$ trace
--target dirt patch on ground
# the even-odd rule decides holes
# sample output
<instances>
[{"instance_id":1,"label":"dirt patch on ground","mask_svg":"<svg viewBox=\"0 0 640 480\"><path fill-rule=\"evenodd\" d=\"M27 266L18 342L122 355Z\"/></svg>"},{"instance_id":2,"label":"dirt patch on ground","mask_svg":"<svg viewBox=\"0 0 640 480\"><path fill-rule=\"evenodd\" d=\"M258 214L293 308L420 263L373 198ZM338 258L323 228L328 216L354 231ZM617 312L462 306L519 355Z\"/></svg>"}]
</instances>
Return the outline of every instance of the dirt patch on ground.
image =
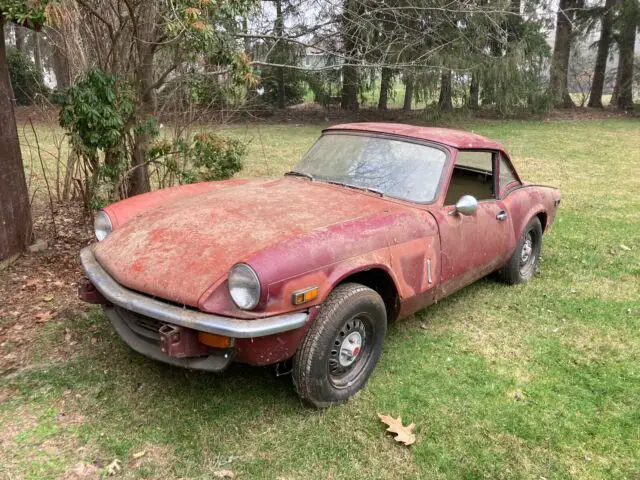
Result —
<instances>
[{"instance_id":1,"label":"dirt patch on ground","mask_svg":"<svg viewBox=\"0 0 640 480\"><path fill-rule=\"evenodd\" d=\"M54 206L53 220L51 211L43 207L34 209L34 229L37 239L42 242L46 242L41 251L25 253L0 272L0 371L0 375L6 374L22 367L30 361L33 345L33 339L39 329L51 322L64 322L85 308L77 297L77 287L82 275L78 257L79 250L92 241L87 215L79 205ZM55 221L57 234L53 233L52 221Z\"/></svg>"}]
</instances>

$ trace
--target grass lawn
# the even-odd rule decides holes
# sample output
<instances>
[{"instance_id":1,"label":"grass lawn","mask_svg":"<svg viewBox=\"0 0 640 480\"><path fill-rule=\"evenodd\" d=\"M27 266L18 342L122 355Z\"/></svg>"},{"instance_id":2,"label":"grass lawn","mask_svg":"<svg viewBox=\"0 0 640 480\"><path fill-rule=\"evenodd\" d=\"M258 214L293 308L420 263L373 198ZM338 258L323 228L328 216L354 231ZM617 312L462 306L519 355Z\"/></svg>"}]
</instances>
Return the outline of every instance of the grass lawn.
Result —
<instances>
[{"instance_id":1,"label":"grass lawn","mask_svg":"<svg viewBox=\"0 0 640 480\"><path fill-rule=\"evenodd\" d=\"M273 369L234 366L222 375L188 372L147 360L123 344L100 311L94 308L74 320L47 323L33 341L42 347L31 367L0 379L0 478L56 478L81 463L96 465L105 476L109 462L117 458L123 463L119 478L210 478L219 469L232 470L238 478L324 479L329 478L640 478L640 121L612 120L539 122L535 121L486 122L460 125L505 142L520 173L529 180L561 187L562 203L554 228L545 236L540 273L530 283L513 287L485 279L389 329L382 358L366 389L345 405L319 412L303 406L294 394L289 376L276 378ZM318 135L320 126L254 125L232 128L233 133L251 141L250 155L242 175L278 175L291 167ZM415 423L418 442L410 448L395 445L376 416L377 411ZM72 338L75 343L71 355L52 357L46 352Z\"/></svg>"}]
</instances>

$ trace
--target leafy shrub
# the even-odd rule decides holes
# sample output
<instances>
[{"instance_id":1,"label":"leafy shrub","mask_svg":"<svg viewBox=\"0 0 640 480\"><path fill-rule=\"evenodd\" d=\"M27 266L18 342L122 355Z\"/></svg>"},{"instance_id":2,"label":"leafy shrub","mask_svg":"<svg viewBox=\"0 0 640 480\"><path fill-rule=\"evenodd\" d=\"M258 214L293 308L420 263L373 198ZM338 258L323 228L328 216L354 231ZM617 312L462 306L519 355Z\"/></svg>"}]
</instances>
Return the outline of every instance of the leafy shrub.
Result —
<instances>
[{"instance_id":1,"label":"leafy shrub","mask_svg":"<svg viewBox=\"0 0 640 480\"><path fill-rule=\"evenodd\" d=\"M331 104L333 99L340 94L341 86L340 69L309 73L311 74L307 75L307 83L314 96L314 101L322 105L327 106Z\"/></svg>"},{"instance_id":2,"label":"leafy shrub","mask_svg":"<svg viewBox=\"0 0 640 480\"><path fill-rule=\"evenodd\" d=\"M44 83L43 73L36 69L34 62L28 57L19 51L13 48L7 48L7 61L12 88L18 105L32 105L39 95L46 96L48 91Z\"/></svg>"},{"instance_id":3,"label":"leafy shrub","mask_svg":"<svg viewBox=\"0 0 640 480\"><path fill-rule=\"evenodd\" d=\"M149 166L149 176L152 186L163 188L171 185L230 178L242 168L242 160L246 153L246 146L238 139L228 139L212 133L200 133L187 138L179 137L172 140L160 137L160 131L156 118L152 116L143 117L136 113L134 92L127 82L99 70L89 70L79 77L75 84L61 95L60 125L70 134L73 151L81 163L80 172L84 179L83 194L87 208L93 208L129 196L129 181L134 168L135 137L144 134L152 141L144 153L145 164ZM185 128L175 128L182 132Z\"/></svg>"},{"instance_id":4,"label":"leafy shrub","mask_svg":"<svg viewBox=\"0 0 640 480\"><path fill-rule=\"evenodd\" d=\"M115 148L119 145L127 123L130 119L134 111L133 94L128 85L115 77L100 70L95 69L86 71L62 96L62 107L60 113L60 125L80 140L80 146L93 153L100 149L107 150Z\"/></svg>"},{"instance_id":5,"label":"leafy shrub","mask_svg":"<svg viewBox=\"0 0 640 480\"><path fill-rule=\"evenodd\" d=\"M132 90L128 84L100 70L95 69L86 71L77 80L73 86L59 96L61 107L59 119L60 124L70 135L72 148L82 165L82 170L85 174L83 194L87 206L95 206L107 201L100 196L100 190L104 190L107 199L118 199L124 196L124 183L122 179L129 167L129 154L126 147L125 140L135 108Z\"/></svg>"},{"instance_id":6,"label":"leafy shrub","mask_svg":"<svg viewBox=\"0 0 640 480\"><path fill-rule=\"evenodd\" d=\"M303 103L306 92L306 83L304 74L299 71L285 68L284 73L285 99L285 105L289 106ZM263 101L269 105L278 105L278 90L277 69L269 67L263 70L261 77L261 84L264 89L264 93L262 97Z\"/></svg>"},{"instance_id":7,"label":"leafy shrub","mask_svg":"<svg viewBox=\"0 0 640 480\"><path fill-rule=\"evenodd\" d=\"M199 181L212 181L228 179L242 169L242 161L247 152L246 145L236 138L226 138L214 133L198 133L187 139L177 139L171 142L166 139L159 139L154 143L149 151L149 157L155 162L159 162L164 166L164 171L160 181L159 187L171 186L176 183L193 183Z\"/></svg>"}]
</instances>

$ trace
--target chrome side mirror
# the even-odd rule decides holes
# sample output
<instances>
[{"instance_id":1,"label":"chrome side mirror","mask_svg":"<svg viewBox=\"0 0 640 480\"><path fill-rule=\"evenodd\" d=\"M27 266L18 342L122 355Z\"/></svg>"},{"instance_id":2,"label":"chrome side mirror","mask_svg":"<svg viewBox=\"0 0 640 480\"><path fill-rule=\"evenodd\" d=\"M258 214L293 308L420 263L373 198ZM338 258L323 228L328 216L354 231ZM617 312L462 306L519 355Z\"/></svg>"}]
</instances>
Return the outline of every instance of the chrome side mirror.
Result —
<instances>
[{"instance_id":1,"label":"chrome side mirror","mask_svg":"<svg viewBox=\"0 0 640 480\"><path fill-rule=\"evenodd\" d=\"M470 195L463 195L458 201L455 206L454 212L459 214L468 216L475 215L477 211L478 206L478 202L476 198Z\"/></svg>"}]
</instances>

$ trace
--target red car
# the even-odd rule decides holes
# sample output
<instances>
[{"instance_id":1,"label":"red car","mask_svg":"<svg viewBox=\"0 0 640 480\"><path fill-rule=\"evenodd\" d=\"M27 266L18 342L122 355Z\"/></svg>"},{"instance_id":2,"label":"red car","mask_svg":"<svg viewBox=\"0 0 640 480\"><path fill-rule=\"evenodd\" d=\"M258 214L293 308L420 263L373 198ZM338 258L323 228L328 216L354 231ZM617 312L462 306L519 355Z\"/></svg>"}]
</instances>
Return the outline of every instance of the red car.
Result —
<instances>
[{"instance_id":1,"label":"red car","mask_svg":"<svg viewBox=\"0 0 640 480\"><path fill-rule=\"evenodd\" d=\"M536 271L544 232L552 225L561 198L557 188L522 182L501 144L475 134L454 130L379 123L360 123L329 127L294 169L281 178L255 179L238 178L226 181L186 185L130 198L99 211L94 226L99 243L82 250L81 259L88 280L80 290L83 300L101 304L122 339L134 349L150 358L192 369L222 371L233 361L254 365L272 364L292 359L292 376L297 393L317 408L344 401L364 386L378 361L389 322L413 313L494 271L511 285L530 280Z\"/></svg>"}]
</instances>

